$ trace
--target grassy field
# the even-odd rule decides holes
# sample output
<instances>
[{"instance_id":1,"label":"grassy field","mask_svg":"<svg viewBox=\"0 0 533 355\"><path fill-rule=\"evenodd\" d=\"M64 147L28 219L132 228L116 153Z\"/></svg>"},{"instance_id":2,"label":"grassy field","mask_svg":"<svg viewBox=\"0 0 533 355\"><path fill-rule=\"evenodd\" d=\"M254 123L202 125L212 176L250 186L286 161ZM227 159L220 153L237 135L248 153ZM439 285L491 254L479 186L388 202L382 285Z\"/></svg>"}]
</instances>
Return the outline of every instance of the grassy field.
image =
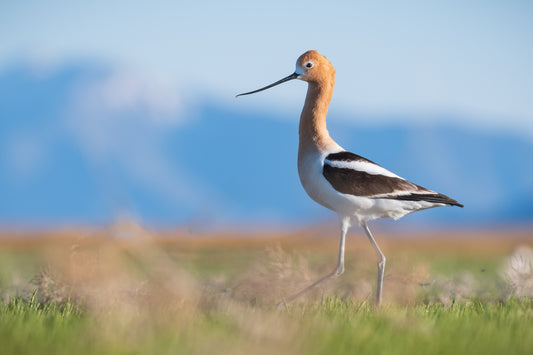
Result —
<instances>
[{"instance_id":1,"label":"grassy field","mask_svg":"<svg viewBox=\"0 0 533 355\"><path fill-rule=\"evenodd\" d=\"M528 230L505 235L497 231L421 236L382 236L379 240L388 259L384 290L384 306L378 309L373 306L376 269L373 251L360 235L348 238L345 274L278 311L275 304L331 270L335 264L337 241L333 238L322 238L323 231L235 237L231 235L193 236L179 233L160 235L129 227L121 230L83 231L65 231L36 236L4 234L0 239L0 339L1 354L90 354L94 353L117 354L273 354L533 354L533 275L532 236Z\"/></svg>"}]
</instances>

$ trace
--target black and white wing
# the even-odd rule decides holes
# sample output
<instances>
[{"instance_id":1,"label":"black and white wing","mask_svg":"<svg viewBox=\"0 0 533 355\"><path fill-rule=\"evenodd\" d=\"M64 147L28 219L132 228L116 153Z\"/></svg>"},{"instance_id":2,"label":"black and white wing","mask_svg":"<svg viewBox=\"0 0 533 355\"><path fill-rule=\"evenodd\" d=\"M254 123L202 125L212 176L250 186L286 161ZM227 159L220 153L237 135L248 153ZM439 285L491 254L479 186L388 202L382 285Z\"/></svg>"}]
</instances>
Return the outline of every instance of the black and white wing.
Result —
<instances>
[{"instance_id":1,"label":"black and white wing","mask_svg":"<svg viewBox=\"0 0 533 355\"><path fill-rule=\"evenodd\" d=\"M375 163L351 152L343 151L330 154L325 158L323 170L323 174L326 179L332 186L336 190L340 193L375 199L386 199L410 201L424 201L432 203L463 207L463 205L451 198L442 194L427 189L423 187L410 182L396 175Z\"/></svg>"}]
</instances>

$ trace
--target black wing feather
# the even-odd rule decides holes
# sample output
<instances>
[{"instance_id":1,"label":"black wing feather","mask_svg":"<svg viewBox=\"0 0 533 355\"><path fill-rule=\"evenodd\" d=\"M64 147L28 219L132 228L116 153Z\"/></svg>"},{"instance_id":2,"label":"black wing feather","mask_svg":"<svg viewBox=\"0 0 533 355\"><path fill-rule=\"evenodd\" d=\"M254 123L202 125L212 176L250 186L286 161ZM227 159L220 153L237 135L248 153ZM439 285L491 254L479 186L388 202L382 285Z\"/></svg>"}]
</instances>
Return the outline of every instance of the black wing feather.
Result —
<instances>
[{"instance_id":1,"label":"black wing feather","mask_svg":"<svg viewBox=\"0 0 533 355\"><path fill-rule=\"evenodd\" d=\"M459 203L455 200L445 195L439 193L431 194L427 194L409 193L411 194L393 196L387 197L382 197L380 198L391 199L409 201L425 201L433 203L439 203L454 206L465 207Z\"/></svg>"},{"instance_id":2,"label":"black wing feather","mask_svg":"<svg viewBox=\"0 0 533 355\"><path fill-rule=\"evenodd\" d=\"M348 168L344 168L334 167L328 164L327 161L363 161L377 165L372 161L350 152L344 151L330 154L326 158L326 162L323 168L323 175L328 181L334 189L342 193L358 196L379 199L390 199L408 201L424 201L462 207L464 206L451 198L442 194L437 193L398 177L393 177L377 174L373 174ZM373 197L377 195L388 195L389 196L383 196Z\"/></svg>"}]
</instances>

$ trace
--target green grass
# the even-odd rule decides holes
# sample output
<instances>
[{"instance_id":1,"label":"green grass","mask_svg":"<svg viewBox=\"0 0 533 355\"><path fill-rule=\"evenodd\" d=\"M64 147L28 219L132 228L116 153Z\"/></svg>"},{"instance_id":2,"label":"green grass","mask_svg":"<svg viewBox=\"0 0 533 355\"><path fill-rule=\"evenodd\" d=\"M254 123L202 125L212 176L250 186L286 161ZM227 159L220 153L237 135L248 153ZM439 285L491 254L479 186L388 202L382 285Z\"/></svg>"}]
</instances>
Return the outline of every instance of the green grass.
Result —
<instances>
[{"instance_id":1,"label":"green grass","mask_svg":"<svg viewBox=\"0 0 533 355\"><path fill-rule=\"evenodd\" d=\"M127 242L111 240L91 240L86 243L55 243L0 248L0 354L365 354L533 354L533 303L531 295L519 298L509 292L501 275L510 248L490 247L475 253L465 252L465 244L443 251L433 245L410 248L390 248L387 252L389 262L385 282L385 305L377 310L372 303L376 271L371 248L355 248L347 253L347 271L342 277L282 310L276 310L275 304L282 297L328 271L335 256L335 243L306 249L294 244L287 248L277 248L265 243L188 244L180 243ZM532 282L531 272L525 281Z\"/></svg>"},{"instance_id":2,"label":"green grass","mask_svg":"<svg viewBox=\"0 0 533 355\"><path fill-rule=\"evenodd\" d=\"M488 303L479 301L457 304L447 307L440 305L423 305L407 306L389 305L377 310L367 303L356 303L332 297L322 301L281 311L249 308L218 307L211 309L196 309L184 319L165 320L116 312L96 314L81 310L69 302L62 304L40 304L33 298L27 301L16 298L0 305L0 338L2 342L2 354L90 354L95 353L118 354L143 354L150 353L189 354L216 353L239 354L243 353L324 354L531 354L533 350L533 339L531 335L533 320L533 305L527 301L510 301L503 303Z\"/></svg>"}]
</instances>

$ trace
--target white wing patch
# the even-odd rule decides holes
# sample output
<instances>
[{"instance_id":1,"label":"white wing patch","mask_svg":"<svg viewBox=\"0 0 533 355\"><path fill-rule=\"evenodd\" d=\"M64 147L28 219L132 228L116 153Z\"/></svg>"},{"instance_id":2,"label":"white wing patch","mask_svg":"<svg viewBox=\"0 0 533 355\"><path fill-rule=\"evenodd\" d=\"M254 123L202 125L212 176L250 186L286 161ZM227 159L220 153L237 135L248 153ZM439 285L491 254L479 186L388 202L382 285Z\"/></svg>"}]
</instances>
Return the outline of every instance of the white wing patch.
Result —
<instances>
[{"instance_id":1,"label":"white wing patch","mask_svg":"<svg viewBox=\"0 0 533 355\"><path fill-rule=\"evenodd\" d=\"M370 196L368 196L375 199L382 198L392 198L402 196L406 196L411 194L424 195L434 195L437 193L436 192L429 190L396 190L390 193L379 194Z\"/></svg>"},{"instance_id":2,"label":"white wing patch","mask_svg":"<svg viewBox=\"0 0 533 355\"><path fill-rule=\"evenodd\" d=\"M357 171L365 172L372 175L380 175L397 178L404 180L404 179L382 167L378 165L363 160L353 161L349 161L339 160L331 161L325 158L325 162L332 167L350 169Z\"/></svg>"}]
</instances>

